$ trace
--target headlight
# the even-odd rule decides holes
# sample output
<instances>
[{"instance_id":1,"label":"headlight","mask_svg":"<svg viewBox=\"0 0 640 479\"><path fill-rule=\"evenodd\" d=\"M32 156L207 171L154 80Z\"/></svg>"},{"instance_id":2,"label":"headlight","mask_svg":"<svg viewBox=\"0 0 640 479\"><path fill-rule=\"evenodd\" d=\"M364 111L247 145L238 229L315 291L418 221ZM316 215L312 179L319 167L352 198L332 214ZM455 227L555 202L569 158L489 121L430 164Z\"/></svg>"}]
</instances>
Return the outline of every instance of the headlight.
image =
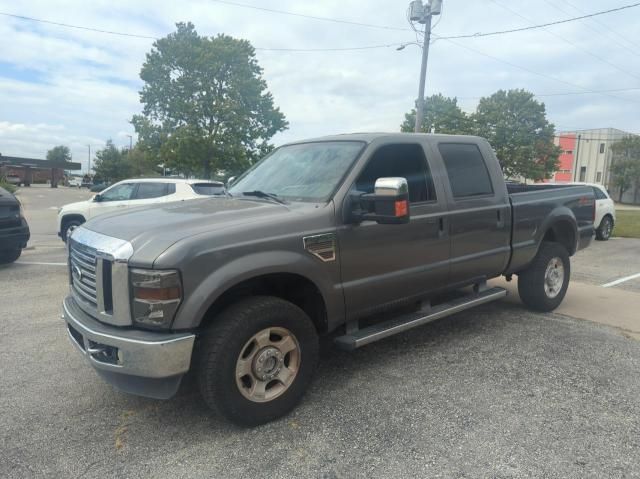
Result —
<instances>
[{"instance_id":1,"label":"headlight","mask_svg":"<svg viewBox=\"0 0 640 479\"><path fill-rule=\"evenodd\" d=\"M142 325L154 327L168 327L173 319L180 303L182 298L182 290L179 272L175 270L153 270L131 269L130 274L132 289L132 312L134 322Z\"/></svg>"}]
</instances>

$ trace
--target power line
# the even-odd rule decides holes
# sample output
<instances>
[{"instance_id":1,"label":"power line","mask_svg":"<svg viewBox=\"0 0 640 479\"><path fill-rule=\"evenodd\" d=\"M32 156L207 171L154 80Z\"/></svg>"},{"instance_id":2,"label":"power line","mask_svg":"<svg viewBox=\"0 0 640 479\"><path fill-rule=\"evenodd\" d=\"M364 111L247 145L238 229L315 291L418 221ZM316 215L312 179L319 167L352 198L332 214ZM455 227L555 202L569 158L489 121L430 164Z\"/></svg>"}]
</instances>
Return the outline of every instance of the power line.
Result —
<instances>
[{"instance_id":1,"label":"power line","mask_svg":"<svg viewBox=\"0 0 640 479\"><path fill-rule=\"evenodd\" d=\"M407 28L384 25L374 24L341 19L304 14L283 10L269 8L248 4L224 0L210 0L213 2L238 7L257 10L284 15L304 18L321 21L358 26L388 30L403 31L410 31Z\"/></svg>"},{"instance_id":2,"label":"power line","mask_svg":"<svg viewBox=\"0 0 640 479\"><path fill-rule=\"evenodd\" d=\"M560 35L546 28L543 28L546 32L567 43L577 49L581 50L587 54L608 65L640 81L640 76L620 67L604 58L596 54L591 51L581 47L575 43ZM531 20L517 11L503 4L496 0L491 0L493 3L530 23Z\"/></svg>"},{"instance_id":3,"label":"power line","mask_svg":"<svg viewBox=\"0 0 640 479\"><path fill-rule=\"evenodd\" d=\"M565 80L533 70L489 54L477 49L459 43L453 40L433 34L438 39L445 40L461 48L466 49L480 55L494 60L535 75L568 85L582 90L588 93L599 93L599 94L627 102L630 100L627 99L589 89Z\"/></svg>"},{"instance_id":4,"label":"power line","mask_svg":"<svg viewBox=\"0 0 640 479\"><path fill-rule=\"evenodd\" d=\"M609 89L603 90L579 91L564 92L550 93L534 93L534 97L554 97L565 96L584 95L591 94L612 93L623 92L640 91L640 87L636 87L632 88ZM464 96L460 97L458 96L455 98L463 100L476 100L482 98L482 96Z\"/></svg>"},{"instance_id":5,"label":"power line","mask_svg":"<svg viewBox=\"0 0 640 479\"><path fill-rule=\"evenodd\" d=\"M41 19L8 13L4 12L0 12L1 16L9 17L21 20L41 23L53 25L62 27L82 30L95 32L113 35L136 38L157 40L157 38L152 36L120 32L100 29L64 23Z\"/></svg>"},{"instance_id":6,"label":"power line","mask_svg":"<svg viewBox=\"0 0 640 479\"><path fill-rule=\"evenodd\" d=\"M562 24L585 19L632 8L640 6L640 2L636 3L630 4L619 7L580 16L552 22L524 27L498 31L485 33L477 32L479 33L448 36L441 37L441 39L456 39L475 38L499 35L524 31L538 29L550 26Z\"/></svg>"}]
</instances>

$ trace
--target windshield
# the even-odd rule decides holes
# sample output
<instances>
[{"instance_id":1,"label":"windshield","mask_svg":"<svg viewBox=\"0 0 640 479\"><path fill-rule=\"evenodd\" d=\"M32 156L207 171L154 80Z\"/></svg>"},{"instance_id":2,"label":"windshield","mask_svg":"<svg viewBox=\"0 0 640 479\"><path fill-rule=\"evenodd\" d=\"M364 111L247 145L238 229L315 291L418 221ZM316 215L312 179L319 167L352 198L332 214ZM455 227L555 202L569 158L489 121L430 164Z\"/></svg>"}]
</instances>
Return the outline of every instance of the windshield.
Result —
<instances>
[{"instance_id":1,"label":"windshield","mask_svg":"<svg viewBox=\"0 0 640 479\"><path fill-rule=\"evenodd\" d=\"M259 191L292 201L323 202L328 201L364 146L363 142L347 141L297 144L281 147L261 161L237 180L229 192L235 196L240 196L244 193Z\"/></svg>"}]
</instances>

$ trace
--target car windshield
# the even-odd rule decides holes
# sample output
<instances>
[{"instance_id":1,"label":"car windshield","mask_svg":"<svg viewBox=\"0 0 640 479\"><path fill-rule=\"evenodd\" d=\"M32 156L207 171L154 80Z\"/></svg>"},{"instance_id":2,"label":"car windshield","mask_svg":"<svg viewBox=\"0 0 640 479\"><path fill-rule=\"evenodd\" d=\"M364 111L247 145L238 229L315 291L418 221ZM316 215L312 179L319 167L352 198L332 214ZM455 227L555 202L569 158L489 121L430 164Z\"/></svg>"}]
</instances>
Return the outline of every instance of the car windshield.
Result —
<instances>
[{"instance_id":1,"label":"car windshield","mask_svg":"<svg viewBox=\"0 0 640 479\"><path fill-rule=\"evenodd\" d=\"M241 196L245 193L261 192L291 201L321 202L328 201L364 146L363 142L349 141L334 141L299 144L281 147L258 163L236 181L230 191L233 196Z\"/></svg>"}]
</instances>

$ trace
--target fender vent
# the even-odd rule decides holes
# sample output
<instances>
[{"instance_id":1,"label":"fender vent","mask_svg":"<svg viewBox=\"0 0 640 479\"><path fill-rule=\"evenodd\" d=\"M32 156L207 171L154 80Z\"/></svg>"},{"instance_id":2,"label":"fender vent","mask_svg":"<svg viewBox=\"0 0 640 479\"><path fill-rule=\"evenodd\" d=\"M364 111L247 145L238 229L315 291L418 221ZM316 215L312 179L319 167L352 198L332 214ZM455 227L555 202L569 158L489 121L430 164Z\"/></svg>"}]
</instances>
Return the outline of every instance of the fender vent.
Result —
<instances>
[{"instance_id":1,"label":"fender vent","mask_svg":"<svg viewBox=\"0 0 640 479\"><path fill-rule=\"evenodd\" d=\"M324 262L328 262L335 261L336 255L336 241L335 234L331 233L322 234L304 237L303 240L305 250L317 257Z\"/></svg>"}]
</instances>

